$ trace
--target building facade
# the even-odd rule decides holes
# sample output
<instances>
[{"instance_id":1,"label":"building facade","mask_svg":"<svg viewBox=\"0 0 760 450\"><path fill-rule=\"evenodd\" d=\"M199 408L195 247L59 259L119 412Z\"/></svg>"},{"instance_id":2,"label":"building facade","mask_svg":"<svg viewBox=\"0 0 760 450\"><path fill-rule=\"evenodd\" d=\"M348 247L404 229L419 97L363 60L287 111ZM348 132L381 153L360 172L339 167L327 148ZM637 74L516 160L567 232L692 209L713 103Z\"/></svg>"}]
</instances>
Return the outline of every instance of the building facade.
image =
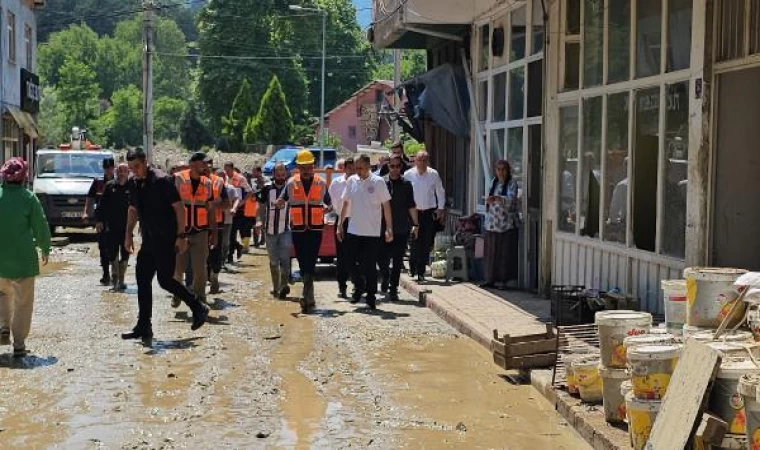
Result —
<instances>
[{"instance_id":1,"label":"building facade","mask_svg":"<svg viewBox=\"0 0 760 450\"><path fill-rule=\"evenodd\" d=\"M21 156L29 161L33 161L37 140L36 118L39 111L40 91L39 79L35 73L36 65L37 28L36 21L36 10L44 6L44 0L8 0L1 3L0 20L0 87L0 103L2 107L2 120L0 162L15 156Z\"/></svg>"},{"instance_id":2,"label":"building facade","mask_svg":"<svg viewBox=\"0 0 760 450\"><path fill-rule=\"evenodd\" d=\"M341 144L345 149L356 152L358 145L369 145L374 141L385 142L390 136L391 127L387 117L383 117L381 113L383 107L393 96L393 81L378 80L370 83L355 93L347 100L326 114L325 125L331 134L339 136L341 140Z\"/></svg>"}]
</instances>

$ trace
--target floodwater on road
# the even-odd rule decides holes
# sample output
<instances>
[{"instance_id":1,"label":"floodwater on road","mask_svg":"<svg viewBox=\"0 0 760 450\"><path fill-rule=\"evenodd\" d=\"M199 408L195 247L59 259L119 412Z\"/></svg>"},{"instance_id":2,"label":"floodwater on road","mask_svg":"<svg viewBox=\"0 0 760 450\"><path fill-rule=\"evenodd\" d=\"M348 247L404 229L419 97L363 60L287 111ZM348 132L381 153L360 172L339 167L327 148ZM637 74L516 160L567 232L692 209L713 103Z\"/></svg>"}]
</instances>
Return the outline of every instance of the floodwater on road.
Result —
<instances>
[{"instance_id":1,"label":"floodwater on road","mask_svg":"<svg viewBox=\"0 0 760 450\"><path fill-rule=\"evenodd\" d=\"M137 310L133 268L128 276L129 292L117 295L98 285L100 275L96 250L89 244L80 244L58 251L38 281L33 328L27 343L34 356L13 361L7 348L0 348L0 449L89 448L154 449L258 448L317 449L369 448L378 449L498 448L511 449L589 449L532 387L508 383L487 352L408 297L396 303L381 303L377 312L337 299L335 281L319 281L316 286L318 309L314 315L299 315L298 284L288 302L269 297L268 262L262 252L244 257L234 273L222 274L223 293L215 297L210 323L197 332L190 331L187 308L171 309L169 297L155 285L153 324L156 341L151 349L118 336L134 324Z\"/></svg>"}]
</instances>

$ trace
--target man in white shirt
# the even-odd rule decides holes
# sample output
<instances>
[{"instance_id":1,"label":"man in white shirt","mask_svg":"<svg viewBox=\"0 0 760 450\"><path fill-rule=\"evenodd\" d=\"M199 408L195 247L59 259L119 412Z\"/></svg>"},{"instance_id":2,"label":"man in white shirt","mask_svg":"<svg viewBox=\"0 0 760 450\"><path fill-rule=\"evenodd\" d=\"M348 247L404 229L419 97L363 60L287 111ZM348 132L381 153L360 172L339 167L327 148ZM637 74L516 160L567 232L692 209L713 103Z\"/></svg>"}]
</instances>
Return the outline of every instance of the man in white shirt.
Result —
<instances>
[{"instance_id":1,"label":"man in white shirt","mask_svg":"<svg viewBox=\"0 0 760 450\"><path fill-rule=\"evenodd\" d=\"M404 178L412 183L414 194L414 198L418 212L419 223L418 238L412 242L410 261L410 272L412 276L417 275L418 282L424 282L426 269L434 243L436 231L436 223L445 224L446 211L445 206L446 197L440 176L435 169L428 167L429 157L428 152L422 151L415 156L415 167L405 172Z\"/></svg>"},{"instance_id":2,"label":"man in white shirt","mask_svg":"<svg viewBox=\"0 0 760 450\"><path fill-rule=\"evenodd\" d=\"M229 208L225 208L224 213L224 217L222 239L221 245L222 256L224 259L228 258L234 215L233 210L237 210L239 208L242 198L242 191L231 184L224 171L220 169L216 173L217 175L225 180L225 188L227 193ZM232 262L230 258L226 262Z\"/></svg>"},{"instance_id":3,"label":"man in white shirt","mask_svg":"<svg viewBox=\"0 0 760 450\"><path fill-rule=\"evenodd\" d=\"M342 197L343 203L338 229L338 240L343 242L347 249L346 262L353 275L352 279L356 290L352 297L351 303L358 303L363 293L367 294L367 306L372 310L376 310L377 272L378 253L381 244L382 222L383 216L386 224L393 224L390 203L391 198L384 179L371 173L371 163L368 155L360 155L356 161L356 174L349 178ZM389 225L385 232L385 242L393 242L393 231ZM351 218L346 234L342 228L348 211L350 207Z\"/></svg>"},{"instance_id":4,"label":"man in white shirt","mask_svg":"<svg viewBox=\"0 0 760 450\"><path fill-rule=\"evenodd\" d=\"M330 183L330 186L328 191L334 204L334 211L340 218L343 207L342 197L347 185L347 181L351 176L355 174L355 163L353 158L349 158L337 161L337 170L345 172ZM345 263L345 255L346 249L343 243L337 239L338 226L336 225L335 229L336 235L336 263L337 279L339 286L339 298L347 298L347 285L350 275L350 271ZM346 235L351 216L350 211L347 209L345 219L343 222L343 233Z\"/></svg>"}]
</instances>

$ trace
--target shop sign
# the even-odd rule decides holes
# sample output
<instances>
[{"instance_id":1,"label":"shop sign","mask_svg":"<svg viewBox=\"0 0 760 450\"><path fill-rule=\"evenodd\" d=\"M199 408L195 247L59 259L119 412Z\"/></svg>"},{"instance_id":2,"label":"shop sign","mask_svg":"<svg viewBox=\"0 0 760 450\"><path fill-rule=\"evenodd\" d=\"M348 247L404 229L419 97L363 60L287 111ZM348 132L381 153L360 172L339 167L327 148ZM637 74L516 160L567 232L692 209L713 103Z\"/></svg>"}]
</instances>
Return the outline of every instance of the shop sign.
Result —
<instances>
[{"instance_id":1,"label":"shop sign","mask_svg":"<svg viewBox=\"0 0 760 450\"><path fill-rule=\"evenodd\" d=\"M36 114L39 110L41 91L39 77L35 74L25 69L21 69L21 110L25 111L32 114Z\"/></svg>"}]
</instances>

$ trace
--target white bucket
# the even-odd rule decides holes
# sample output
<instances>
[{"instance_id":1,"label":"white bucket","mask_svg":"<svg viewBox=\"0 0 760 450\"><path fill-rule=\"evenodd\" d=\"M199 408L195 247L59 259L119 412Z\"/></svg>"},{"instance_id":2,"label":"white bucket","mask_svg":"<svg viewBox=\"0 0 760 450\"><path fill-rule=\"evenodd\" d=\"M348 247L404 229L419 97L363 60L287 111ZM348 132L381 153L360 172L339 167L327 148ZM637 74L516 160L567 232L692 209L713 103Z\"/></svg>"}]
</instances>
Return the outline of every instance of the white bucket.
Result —
<instances>
[{"instance_id":1,"label":"white bucket","mask_svg":"<svg viewBox=\"0 0 760 450\"><path fill-rule=\"evenodd\" d=\"M630 336L624 339L624 346L626 350L626 354L632 348L648 345L660 345L675 344L675 337L671 334L643 334L645 335ZM627 355L626 357L626 364L627 362Z\"/></svg>"},{"instance_id":2,"label":"white bucket","mask_svg":"<svg viewBox=\"0 0 760 450\"><path fill-rule=\"evenodd\" d=\"M708 346L719 352L722 358L742 358L749 357L750 351L753 356L758 357L759 355L756 349L753 349L754 345L748 347L745 343L729 342L714 341L706 343Z\"/></svg>"},{"instance_id":3,"label":"white bucket","mask_svg":"<svg viewBox=\"0 0 760 450\"><path fill-rule=\"evenodd\" d=\"M753 336L751 332L740 330L724 332L717 340L714 337L714 330L704 330L694 333L691 337L700 342L708 343L713 342L745 343L750 343L754 342Z\"/></svg>"},{"instance_id":4,"label":"white bucket","mask_svg":"<svg viewBox=\"0 0 760 450\"><path fill-rule=\"evenodd\" d=\"M628 363L631 370L631 378L633 386L633 393L638 399L653 400L658 400L664 397L676 366L682 349L682 345L673 344L669 345L656 345L635 347L628 351Z\"/></svg>"},{"instance_id":5,"label":"white bucket","mask_svg":"<svg viewBox=\"0 0 760 450\"><path fill-rule=\"evenodd\" d=\"M760 311L757 307L753 307L747 314L747 323L754 337L754 340L760 342Z\"/></svg>"},{"instance_id":6,"label":"white bucket","mask_svg":"<svg viewBox=\"0 0 760 450\"><path fill-rule=\"evenodd\" d=\"M572 354L564 356L564 363L565 367L568 393L577 395L580 393L579 390L572 364L576 361L593 357L597 360L599 359L599 355L596 351L596 349L590 350L586 350L584 349Z\"/></svg>"},{"instance_id":7,"label":"white bucket","mask_svg":"<svg viewBox=\"0 0 760 450\"><path fill-rule=\"evenodd\" d=\"M650 434L661 406L661 401L657 400L644 400L636 398L631 391L625 398L629 433L631 444L634 450L643 450L649 438Z\"/></svg>"},{"instance_id":8,"label":"white bucket","mask_svg":"<svg viewBox=\"0 0 760 450\"><path fill-rule=\"evenodd\" d=\"M750 358L726 358L722 363L709 397L709 410L715 414L729 425L729 434L746 434L746 418L743 398L738 392L739 379L745 374L760 374L760 368Z\"/></svg>"},{"instance_id":9,"label":"white bucket","mask_svg":"<svg viewBox=\"0 0 760 450\"><path fill-rule=\"evenodd\" d=\"M700 332L707 331L715 331L715 328L705 327L697 327L688 325L684 325L682 334L684 341L696 334Z\"/></svg>"},{"instance_id":10,"label":"white bucket","mask_svg":"<svg viewBox=\"0 0 760 450\"><path fill-rule=\"evenodd\" d=\"M666 334L681 335L682 333L682 329L678 330L674 333L666 327L664 323L660 323L657 327L651 327L648 334L657 335Z\"/></svg>"},{"instance_id":11,"label":"white bucket","mask_svg":"<svg viewBox=\"0 0 760 450\"><path fill-rule=\"evenodd\" d=\"M616 311L604 311L596 313L595 320L598 327L602 365L609 368L626 368L626 353L624 343L625 337L647 334L651 328L652 316L648 313L623 310Z\"/></svg>"},{"instance_id":12,"label":"white bucket","mask_svg":"<svg viewBox=\"0 0 760 450\"><path fill-rule=\"evenodd\" d=\"M751 450L756 450L760 448L760 402L758 402L757 391L760 386L760 376L756 375L748 375L744 374L739 380L738 387L738 392L742 397L744 405L746 418L746 424L747 448Z\"/></svg>"},{"instance_id":13,"label":"white bucket","mask_svg":"<svg viewBox=\"0 0 760 450\"><path fill-rule=\"evenodd\" d=\"M625 369L613 369L601 367L599 369L602 381L603 389L603 406L607 422L616 423L621 423L625 421L626 417L626 412L625 399L621 387L624 382L630 379L630 373Z\"/></svg>"},{"instance_id":14,"label":"white bucket","mask_svg":"<svg viewBox=\"0 0 760 450\"><path fill-rule=\"evenodd\" d=\"M722 268L688 268L683 271L687 284L687 325L717 328L729 314L739 295L733 284L737 278L748 271L742 269ZM729 321L729 327L736 324L744 317L745 305L742 303L737 306Z\"/></svg>"},{"instance_id":15,"label":"white bucket","mask_svg":"<svg viewBox=\"0 0 760 450\"><path fill-rule=\"evenodd\" d=\"M661 288L663 292L663 296L665 315L665 324L668 329L680 334L686 321L687 311L687 289L685 280L661 280Z\"/></svg>"},{"instance_id":16,"label":"white bucket","mask_svg":"<svg viewBox=\"0 0 760 450\"><path fill-rule=\"evenodd\" d=\"M582 400L589 403L598 403L602 401L603 397L602 382L599 370L599 358L589 357L573 362L572 367L579 392Z\"/></svg>"}]
</instances>

